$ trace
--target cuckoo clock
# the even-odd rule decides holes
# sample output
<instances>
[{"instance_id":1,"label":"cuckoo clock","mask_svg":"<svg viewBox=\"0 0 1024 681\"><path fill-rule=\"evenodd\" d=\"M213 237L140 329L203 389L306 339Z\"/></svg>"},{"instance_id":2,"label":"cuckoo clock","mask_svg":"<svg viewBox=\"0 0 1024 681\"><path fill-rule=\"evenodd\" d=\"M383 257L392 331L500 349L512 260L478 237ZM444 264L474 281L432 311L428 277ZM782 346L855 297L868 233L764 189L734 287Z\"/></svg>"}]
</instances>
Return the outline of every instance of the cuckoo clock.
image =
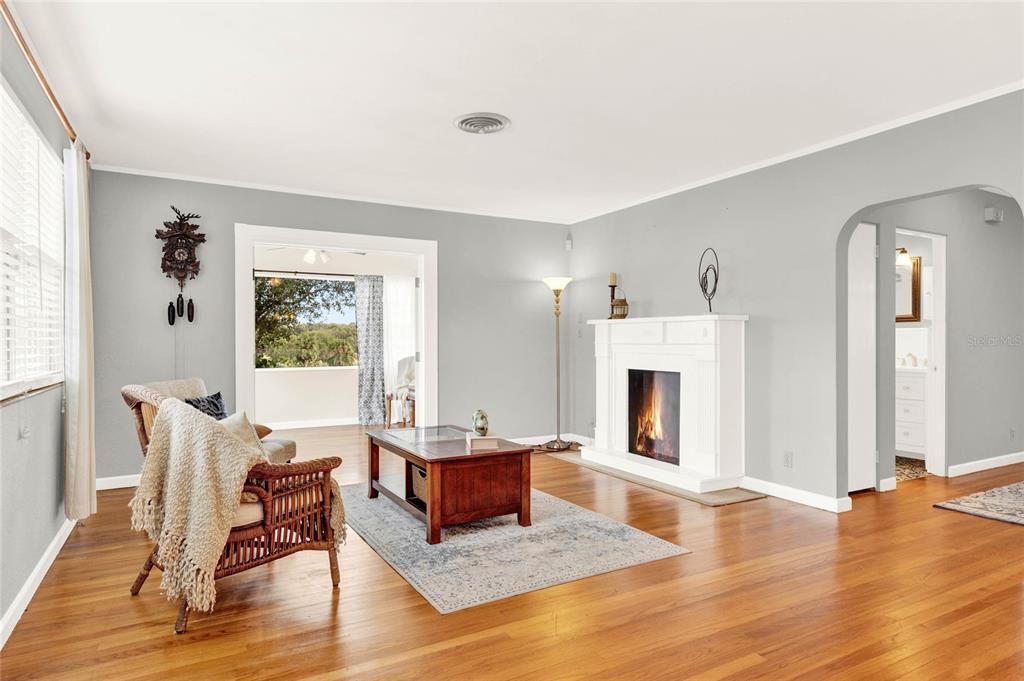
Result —
<instances>
[{"instance_id":1,"label":"cuckoo clock","mask_svg":"<svg viewBox=\"0 0 1024 681\"><path fill-rule=\"evenodd\" d=\"M200 270L200 262L195 254L197 246L206 241L206 235L198 231L199 226L190 222L202 217L194 213L183 213L173 206L171 207L176 216L176 220L163 222L164 229L156 229L155 237L163 241L161 268L167 277L177 280L179 293L176 306L173 302L168 305L168 323L173 325L176 317L182 317L185 313L186 307L182 293L187 280L195 279ZM189 322L193 321L195 306L190 298L187 305Z\"/></svg>"}]
</instances>

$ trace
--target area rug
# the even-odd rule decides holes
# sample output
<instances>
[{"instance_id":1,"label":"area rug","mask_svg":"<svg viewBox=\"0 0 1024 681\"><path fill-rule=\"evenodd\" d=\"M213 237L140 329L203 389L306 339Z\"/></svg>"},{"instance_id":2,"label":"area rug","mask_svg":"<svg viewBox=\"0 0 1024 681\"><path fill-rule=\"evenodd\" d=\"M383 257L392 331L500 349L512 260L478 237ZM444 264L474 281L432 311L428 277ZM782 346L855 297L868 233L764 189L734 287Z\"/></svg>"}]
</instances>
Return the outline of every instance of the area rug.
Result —
<instances>
[{"instance_id":1,"label":"area rug","mask_svg":"<svg viewBox=\"0 0 1024 681\"><path fill-rule=\"evenodd\" d=\"M687 554L688 550L594 512L533 489L531 500L532 527L518 526L515 514L443 528L441 544L426 544L424 524L383 496L369 500L365 484L343 486L347 524L438 611L444 614L536 590L656 560Z\"/></svg>"},{"instance_id":2,"label":"area rug","mask_svg":"<svg viewBox=\"0 0 1024 681\"><path fill-rule=\"evenodd\" d=\"M1024 525L1024 482L1021 482L980 492L934 505L937 507L1016 524Z\"/></svg>"},{"instance_id":3,"label":"area rug","mask_svg":"<svg viewBox=\"0 0 1024 681\"><path fill-rule=\"evenodd\" d=\"M906 481L925 477L929 475L926 469L924 461L907 457L895 456L895 476L897 481Z\"/></svg>"},{"instance_id":4,"label":"area rug","mask_svg":"<svg viewBox=\"0 0 1024 681\"><path fill-rule=\"evenodd\" d=\"M767 495L740 488L734 488L704 493L695 493L682 490L636 475L621 471L617 469L592 462L584 460L578 451L567 451L565 452L546 452L549 456L637 484L681 498L696 502L707 506L716 507L765 498Z\"/></svg>"}]
</instances>

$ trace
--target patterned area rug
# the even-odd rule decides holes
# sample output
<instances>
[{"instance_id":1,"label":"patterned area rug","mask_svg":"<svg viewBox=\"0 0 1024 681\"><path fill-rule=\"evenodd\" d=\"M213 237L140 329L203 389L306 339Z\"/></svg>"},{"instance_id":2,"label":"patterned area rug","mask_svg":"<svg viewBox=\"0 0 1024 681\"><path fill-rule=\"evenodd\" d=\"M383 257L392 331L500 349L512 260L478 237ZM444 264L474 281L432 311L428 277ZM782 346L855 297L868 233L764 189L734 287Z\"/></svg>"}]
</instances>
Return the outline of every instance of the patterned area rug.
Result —
<instances>
[{"instance_id":1,"label":"patterned area rug","mask_svg":"<svg viewBox=\"0 0 1024 681\"><path fill-rule=\"evenodd\" d=\"M896 456L895 471L897 481L905 481L925 477L929 475L925 467L925 462L921 460L905 457Z\"/></svg>"},{"instance_id":2,"label":"patterned area rug","mask_svg":"<svg viewBox=\"0 0 1024 681\"><path fill-rule=\"evenodd\" d=\"M686 554L690 551L624 524L534 489L531 502L532 527L519 527L514 514L443 529L441 544L426 544L424 524L382 495L376 499L367 498L365 483L342 487L348 525L441 613L445 614L504 598L656 560Z\"/></svg>"},{"instance_id":3,"label":"patterned area rug","mask_svg":"<svg viewBox=\"0 0 1024 681\"><path fill-rule=\"evenodd\" d=\"M934 505L937 507L987 518L999 520L1011 523L1024 525L1024 482L1021 482L980 492Z\"/></svg>"}]
</instances>

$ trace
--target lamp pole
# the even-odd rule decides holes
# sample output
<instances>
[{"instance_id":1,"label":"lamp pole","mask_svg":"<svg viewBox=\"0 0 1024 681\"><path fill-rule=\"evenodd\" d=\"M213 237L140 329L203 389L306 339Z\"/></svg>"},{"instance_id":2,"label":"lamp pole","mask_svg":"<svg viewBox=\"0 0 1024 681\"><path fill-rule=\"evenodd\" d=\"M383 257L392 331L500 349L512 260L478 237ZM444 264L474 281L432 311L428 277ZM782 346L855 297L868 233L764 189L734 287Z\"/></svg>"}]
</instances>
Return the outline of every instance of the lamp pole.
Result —
<instances>
[{"instance_id":1,"label":"lamp pole","mask_svg":"<svg viewBox=\"0 0 1024 681\"><path fill-rule=\"evenodd\" d=\"M564 277L551 277L543 280L552 290L554 297L555 334L556 354L556 438L546 443L541 447L549 451L563 451L569 448L569 444L561 440L560 435L560 302L561 294L572 278Z\"/></svg>"}]
</instances>

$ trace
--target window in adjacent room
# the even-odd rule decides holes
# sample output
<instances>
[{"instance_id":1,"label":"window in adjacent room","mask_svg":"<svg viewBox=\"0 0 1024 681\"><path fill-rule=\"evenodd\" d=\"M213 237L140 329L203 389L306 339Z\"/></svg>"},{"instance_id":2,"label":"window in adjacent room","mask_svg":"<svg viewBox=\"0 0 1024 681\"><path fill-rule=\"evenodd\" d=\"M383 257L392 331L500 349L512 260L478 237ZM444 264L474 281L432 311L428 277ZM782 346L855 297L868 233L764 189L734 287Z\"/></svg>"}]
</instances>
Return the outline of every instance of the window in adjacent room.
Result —
<instances>
[{"instance_id":1,"label":"window in adjacent room","mask_svg":"<svg viewBox=\"0 0 1024 681\"><path fill-rule=\"evenodd\" d=\"M58 155L45 141L18 101L8 90L5 83L0 83L0 233L0 399L61 382L63 378L63 299L64 253L63 166Z\"/></svg>"},{"instance_id":2,"label":"window in adjacent room","mask_svg":"<svg viewBox=\"0 0 1024 681\"><path fill-rule=\"evenodd\" d=\"M285 368L354 366L358 364L357 336L355 318L355 291L352 276L325 277L297 274L292 276L282 273L271 276L256 276L255 281L255 336L257 368Z\"/></svg>"}]
</instances>

